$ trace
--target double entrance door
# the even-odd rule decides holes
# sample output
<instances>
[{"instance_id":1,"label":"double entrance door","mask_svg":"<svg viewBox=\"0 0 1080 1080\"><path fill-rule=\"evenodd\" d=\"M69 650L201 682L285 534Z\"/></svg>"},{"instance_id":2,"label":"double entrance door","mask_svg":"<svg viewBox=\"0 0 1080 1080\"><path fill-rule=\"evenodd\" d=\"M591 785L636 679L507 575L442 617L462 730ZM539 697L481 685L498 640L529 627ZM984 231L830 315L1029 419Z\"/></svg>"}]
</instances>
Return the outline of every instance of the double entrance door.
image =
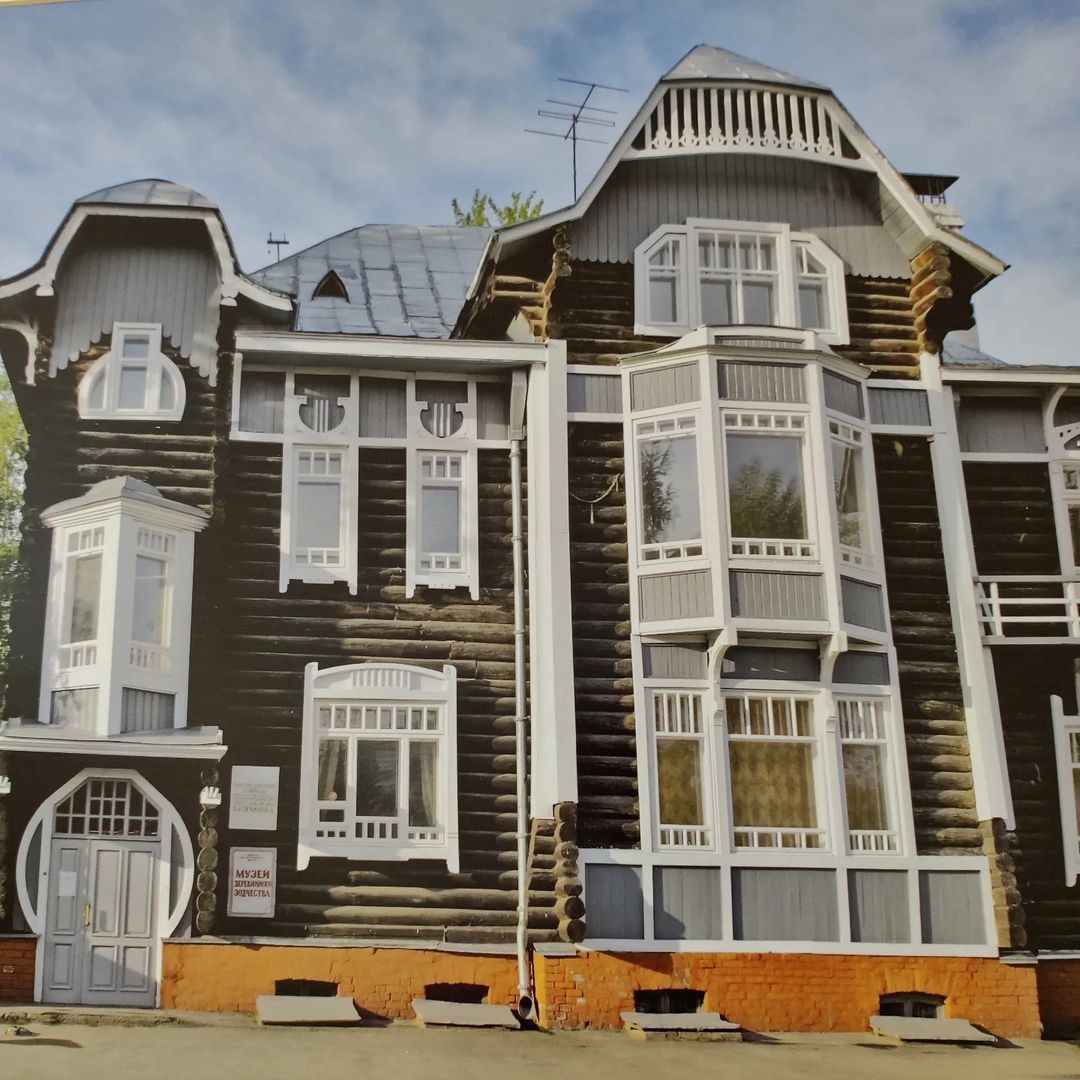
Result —
<instances>
[{"instance_id":1,"label":"double entrance door","mask_svg":"<svg viewBox=\"0 0 1080 1080\"><path fill-rule=\"evenodd\" d=\"M43 1001L103 1005L155 1006L157 993L159 848L156 826L149 835L144 822L136 837L117 820L113 835L54 836L49 854L48 890L42 997Z\"/></svg>"}]
</instances>

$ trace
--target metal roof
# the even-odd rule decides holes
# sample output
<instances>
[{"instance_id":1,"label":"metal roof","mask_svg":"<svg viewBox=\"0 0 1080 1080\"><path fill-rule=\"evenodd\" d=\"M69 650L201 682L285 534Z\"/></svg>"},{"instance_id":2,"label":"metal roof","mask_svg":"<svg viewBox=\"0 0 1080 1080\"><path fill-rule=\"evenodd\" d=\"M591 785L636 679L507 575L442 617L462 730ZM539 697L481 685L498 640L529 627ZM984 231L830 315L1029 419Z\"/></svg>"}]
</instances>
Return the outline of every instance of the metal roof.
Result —
<instances>
[{"instance_id":1,"label":"metal roof","mask_svg":"<svg viewBox=\"0 0 1080 1080\"><path fill-rule=\"evenodd\" d=\"M670 70L662 77L661 82L685 80L712 79L726 81L742 80L756 82L780 84L823 90L829 88L804 78L786 73L725 49L705 44L699 44L692 49Z\"/></svg>"},{"instance_id":2,"label":"metal roof","mask_svg":"<svg viewBox=\"0 0 1080 1080\"><path fill-rule=\"evenodd\" d=\"M953 368L963 367L974 368L998 368L1018 366L984 352L976 345L964 340L968 333L954 331L946 335L942 344L942 360L945 366Z\"/></svg>"},{"instance_id":3,"label":"metal roof","mask_svg":"<svg viewBox=\"0 0 1080 1080\"><path fill-rule=\"evenodd\" d=\"M257 282L298 298L297 331L321 333L371 334L401 337L449 338L492 231L488 228L398 225L366 225L335 236L249 275ZM312 298L317 285L331 271L335 271L348 292L348 299Z\"/></svg>"},{"instance_id":4,"label":"metal roof","mask_svg":"<svg viewBox=\"0 0 1080 1080\"><path fill-rule=\"evenodd\" d=\"M193 189L171 181L157 178L147 178L105 188L83 196L76 200L76 204L112 204L149 206L193 207L207 209L218 209L217 205Z\"/></svg>"}]
</instances>

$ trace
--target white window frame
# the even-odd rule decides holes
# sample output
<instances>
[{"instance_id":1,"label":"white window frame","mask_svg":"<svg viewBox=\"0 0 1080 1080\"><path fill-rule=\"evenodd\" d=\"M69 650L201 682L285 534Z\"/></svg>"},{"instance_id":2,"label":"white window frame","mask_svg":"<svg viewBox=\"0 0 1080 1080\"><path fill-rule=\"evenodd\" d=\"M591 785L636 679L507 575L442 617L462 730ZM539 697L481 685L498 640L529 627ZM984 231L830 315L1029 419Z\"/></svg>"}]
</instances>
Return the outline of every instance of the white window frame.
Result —
<instances>
[{"instance_id":1,"label":"white window frame","mask_svg":"<svg viewBox=\"0 0 1080 1080\"><path fill-rule=\"evenodd\" d=\"M835 504L837 478L834 472L833 444L857 450L859 454L859 500L860 530L864 546L857 548L843 543L840 533L840 507L835 506L837 553L841 567L872 571L876 565L875 531L871 526L871 489L872 480L869 469L869 463L872 458L872 446L865 428L849 420L830 415L826 419L828 438L828 477L830 485L830 496Z\"/></svg>"},{"instance_id":2,"label":"white window frame","mask_svg":"<svg viewBox=\"0 0 1080 1080\"><path fill-rule=\"evenodd\" d=\"M91 365L80 381L78 392L78 412L82 419L151 419L157 421L175 422L182 419L186 402L186 389L183 377L177 365L162 352L162 324L117 323L113 324L110 350ZM123 357L124 344L129 337L148 337L148 351L145 364L147 374L143 405L135 408L121 407L119 398L122 369L131 363ZM162 387L167 381L173 388L173 405L167 409L159 406ZM101 405L95 406L90 402L92 388L99 379L104 380Z\"/></svg>"},{"instance_id":3,"label":"white window frame","mask_svg":"<svg viewBox=\"0 0 1080 1080\"><path fill-rule=\"evenodd\" d=\"M357 451L355 446L298 442L283 444L283 490L280 527L281 547L279 588L283 593L293 579L315 584L344 580L354 594L357 586L357 549L358 503ZM336 548L302 549L297 540L299 521L297 510L299 503L299 489L303 484L337 484L339 501L339 542ZM302 458L307 457L313 459L318 455L326 459L328 469L331 455L340 459L340 472L336 474L302 469ZM327 554L336 550L336 557L331 560Z\"/></svg>"},{"instance_id":4,"label":"white window frame","mask_svg":"<svg viewBox=\"0 0 1080 1080\"><path fill-rule=\"evenodd\" d=\"M122 736L124 690L173 696L172 728L186 728L195 532L203 530L210 519L202 512L161 498L159 505L146 499L121 496L99 502L86 502L85 497L58 504L42 513L42 521L53 530L39 694L38 721L52 725L52 697L56 691L96 690L96 701L87 733L100 738ZM70 592L74 557L100 552L101 566L96 639L74 643L66 641L70 617ZM166 582L163 598L161 643L135 640L136 571L140 555L159 560L166 564Z\"/></svg>"},{"instance_id":5,"label":"white window frame","mask_svg":"<svg viewBox=\"0 0 1080 1080\"><path fill-rule=\"evenodd\" d=\"M397 663L371 662L319 669L316 662L305 667L301 774L297 868L303 871L314 856L376 861L443 860L452 874L459 871L457 767L456 668L447 664L440 671ZM349 807L355 807L355 771L350 766L364 741L396 739L399 743L398 810L388 819L359 818ZM408 824L408 786L405 780L410 739L438 744L437 785L438 826L412 829ZM318 795L319 753L321 739L320 712L331 709L330 724L343 723L342 734L328 736L350 743L346 798L320 802ZM413 727L413 716L424 726L431 711L438 712L438 731L426 726ZM322 820L323 814L341 809L342 820ZM370 834L357 838L357 830ZM398 712L404 714L399 727Z\"/></svg>"},{"instance_id":6,"label":"white window frame","mask_svg":"<svg viewBox=\"0 0 1080 1080\"><path fill-rule=\"evenodd\" d=\"M1080 771L1080 716L1065 716L1062 698L1054 694L1051 698L1051 713L1055 753L1063 847L1064 876L1066 886L1074 886L1080 876L1080 824L1078 820L1074 792L1074 773Z\"/></svg>"},{"instance_id":7,"label":"white window frame","mask_svg":"<svg viewBox=\"0 0 1080 1080\"><path fill-rule=\"evenodd\" d=\"M841 345L849 343L843 260L813 233L793 232L788 224L688 218L685 223L660 226L635 249L635 332L652 336L671 337L687 333L702 324L703 317L699 286L703 273L699 252L699 238L707 234L728 234L735 240L757 237L775 238L776 265L772 271L762 272L775 280L774 327L810 329L824 342ZM672 275L676 281L676 322L664 322L653 318L649 307L650 257L665 244L677 238L681 249L681 266L672 266ZM824 275L813 275L814 281L824 281L830 326L826 327L800 327L798 289L800 279L812 276L800 272L802 261L799 248L810 253L825 269ZM739 313L742 309L741 288L733 287L733 303ZM732 281L741 282L741 271L732 267Z\"/></svg>"}]
</instances>

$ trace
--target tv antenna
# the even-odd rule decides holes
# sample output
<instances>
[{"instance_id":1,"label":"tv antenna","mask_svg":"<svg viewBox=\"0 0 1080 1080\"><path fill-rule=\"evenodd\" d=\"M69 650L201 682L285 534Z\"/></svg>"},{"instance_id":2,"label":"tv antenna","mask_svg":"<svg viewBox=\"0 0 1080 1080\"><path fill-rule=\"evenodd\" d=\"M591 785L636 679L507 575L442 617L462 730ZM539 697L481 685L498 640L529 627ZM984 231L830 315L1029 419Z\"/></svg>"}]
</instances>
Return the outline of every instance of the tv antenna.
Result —
<instances>
[{"instance_id":1,"label":"tv antenna","mask_svg":"<svg viewBox=\"0 0 1080 1080\"><path fill-rule=\"evenodd\" d=\"M290 242L283 236L277 239L274 238L271 230L266 240L268 253L271 247L275 247L275 260L280 262L280 250L282 246L288 246Z\"/></svg>"},{"instance_id":2,"label":"tv antenna","mask_svg":"<svg viewBox=\"0 0 1080 1080\"><path fill-rule=\"evenodd\" d=\"M557 81L585 88L582 92L584 96L580 102L569 102L556 99L546 99L546 105L560 106L559 110L544 108L537 111L538 116L544 119L566 121L568 126L564 132L525 128L525 132L559 138L571 142L572 154L573 193L575 202L578 196L577 144L581 142L604 144L605 140L580 135L577 128L581 125L611 128L615 127L615 120L607 118L616 115L618 111L588 104L596 91L629 93L628 89L571 78L559 77Z\"/></svg>"}]
</instances>

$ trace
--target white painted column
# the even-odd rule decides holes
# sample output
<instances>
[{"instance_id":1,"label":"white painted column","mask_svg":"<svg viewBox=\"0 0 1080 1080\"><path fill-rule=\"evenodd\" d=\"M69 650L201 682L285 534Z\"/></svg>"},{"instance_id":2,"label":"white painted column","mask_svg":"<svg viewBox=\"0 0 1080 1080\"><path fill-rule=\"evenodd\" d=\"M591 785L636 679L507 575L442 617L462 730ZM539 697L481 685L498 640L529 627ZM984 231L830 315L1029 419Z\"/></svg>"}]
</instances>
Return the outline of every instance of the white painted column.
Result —
<instances>
[{"instance_id":1,"label":"white painted column","mask_svg":"<svg viewBox=\"0 0 1080 1080\"><path fill-rule=\"evenodd\" d=\"M548 342L546 363L531 365L527 403L529 629L530 635L530 702L532 774L530 807L534 817L550 817L555 803L578 800L570 570L566 345L561 341Z\"/></svg>"},{"instance_id":2,"label":"white painted column","mask_svg":"<svg viewBox=\"0 0 1080 1080\"><path fill-rule=\"evenodd\" d=\"M925 353L919 358L923 380L927 388L933 433L930 446L953 625L964 697L965 717L971 755L976 808L979 819L1002 818L1010 829L1015 823L991 648L983 644L975 584L977 571L968 510L952 389L943 385L939 357Z\"/></svg>"}]
</instances>

